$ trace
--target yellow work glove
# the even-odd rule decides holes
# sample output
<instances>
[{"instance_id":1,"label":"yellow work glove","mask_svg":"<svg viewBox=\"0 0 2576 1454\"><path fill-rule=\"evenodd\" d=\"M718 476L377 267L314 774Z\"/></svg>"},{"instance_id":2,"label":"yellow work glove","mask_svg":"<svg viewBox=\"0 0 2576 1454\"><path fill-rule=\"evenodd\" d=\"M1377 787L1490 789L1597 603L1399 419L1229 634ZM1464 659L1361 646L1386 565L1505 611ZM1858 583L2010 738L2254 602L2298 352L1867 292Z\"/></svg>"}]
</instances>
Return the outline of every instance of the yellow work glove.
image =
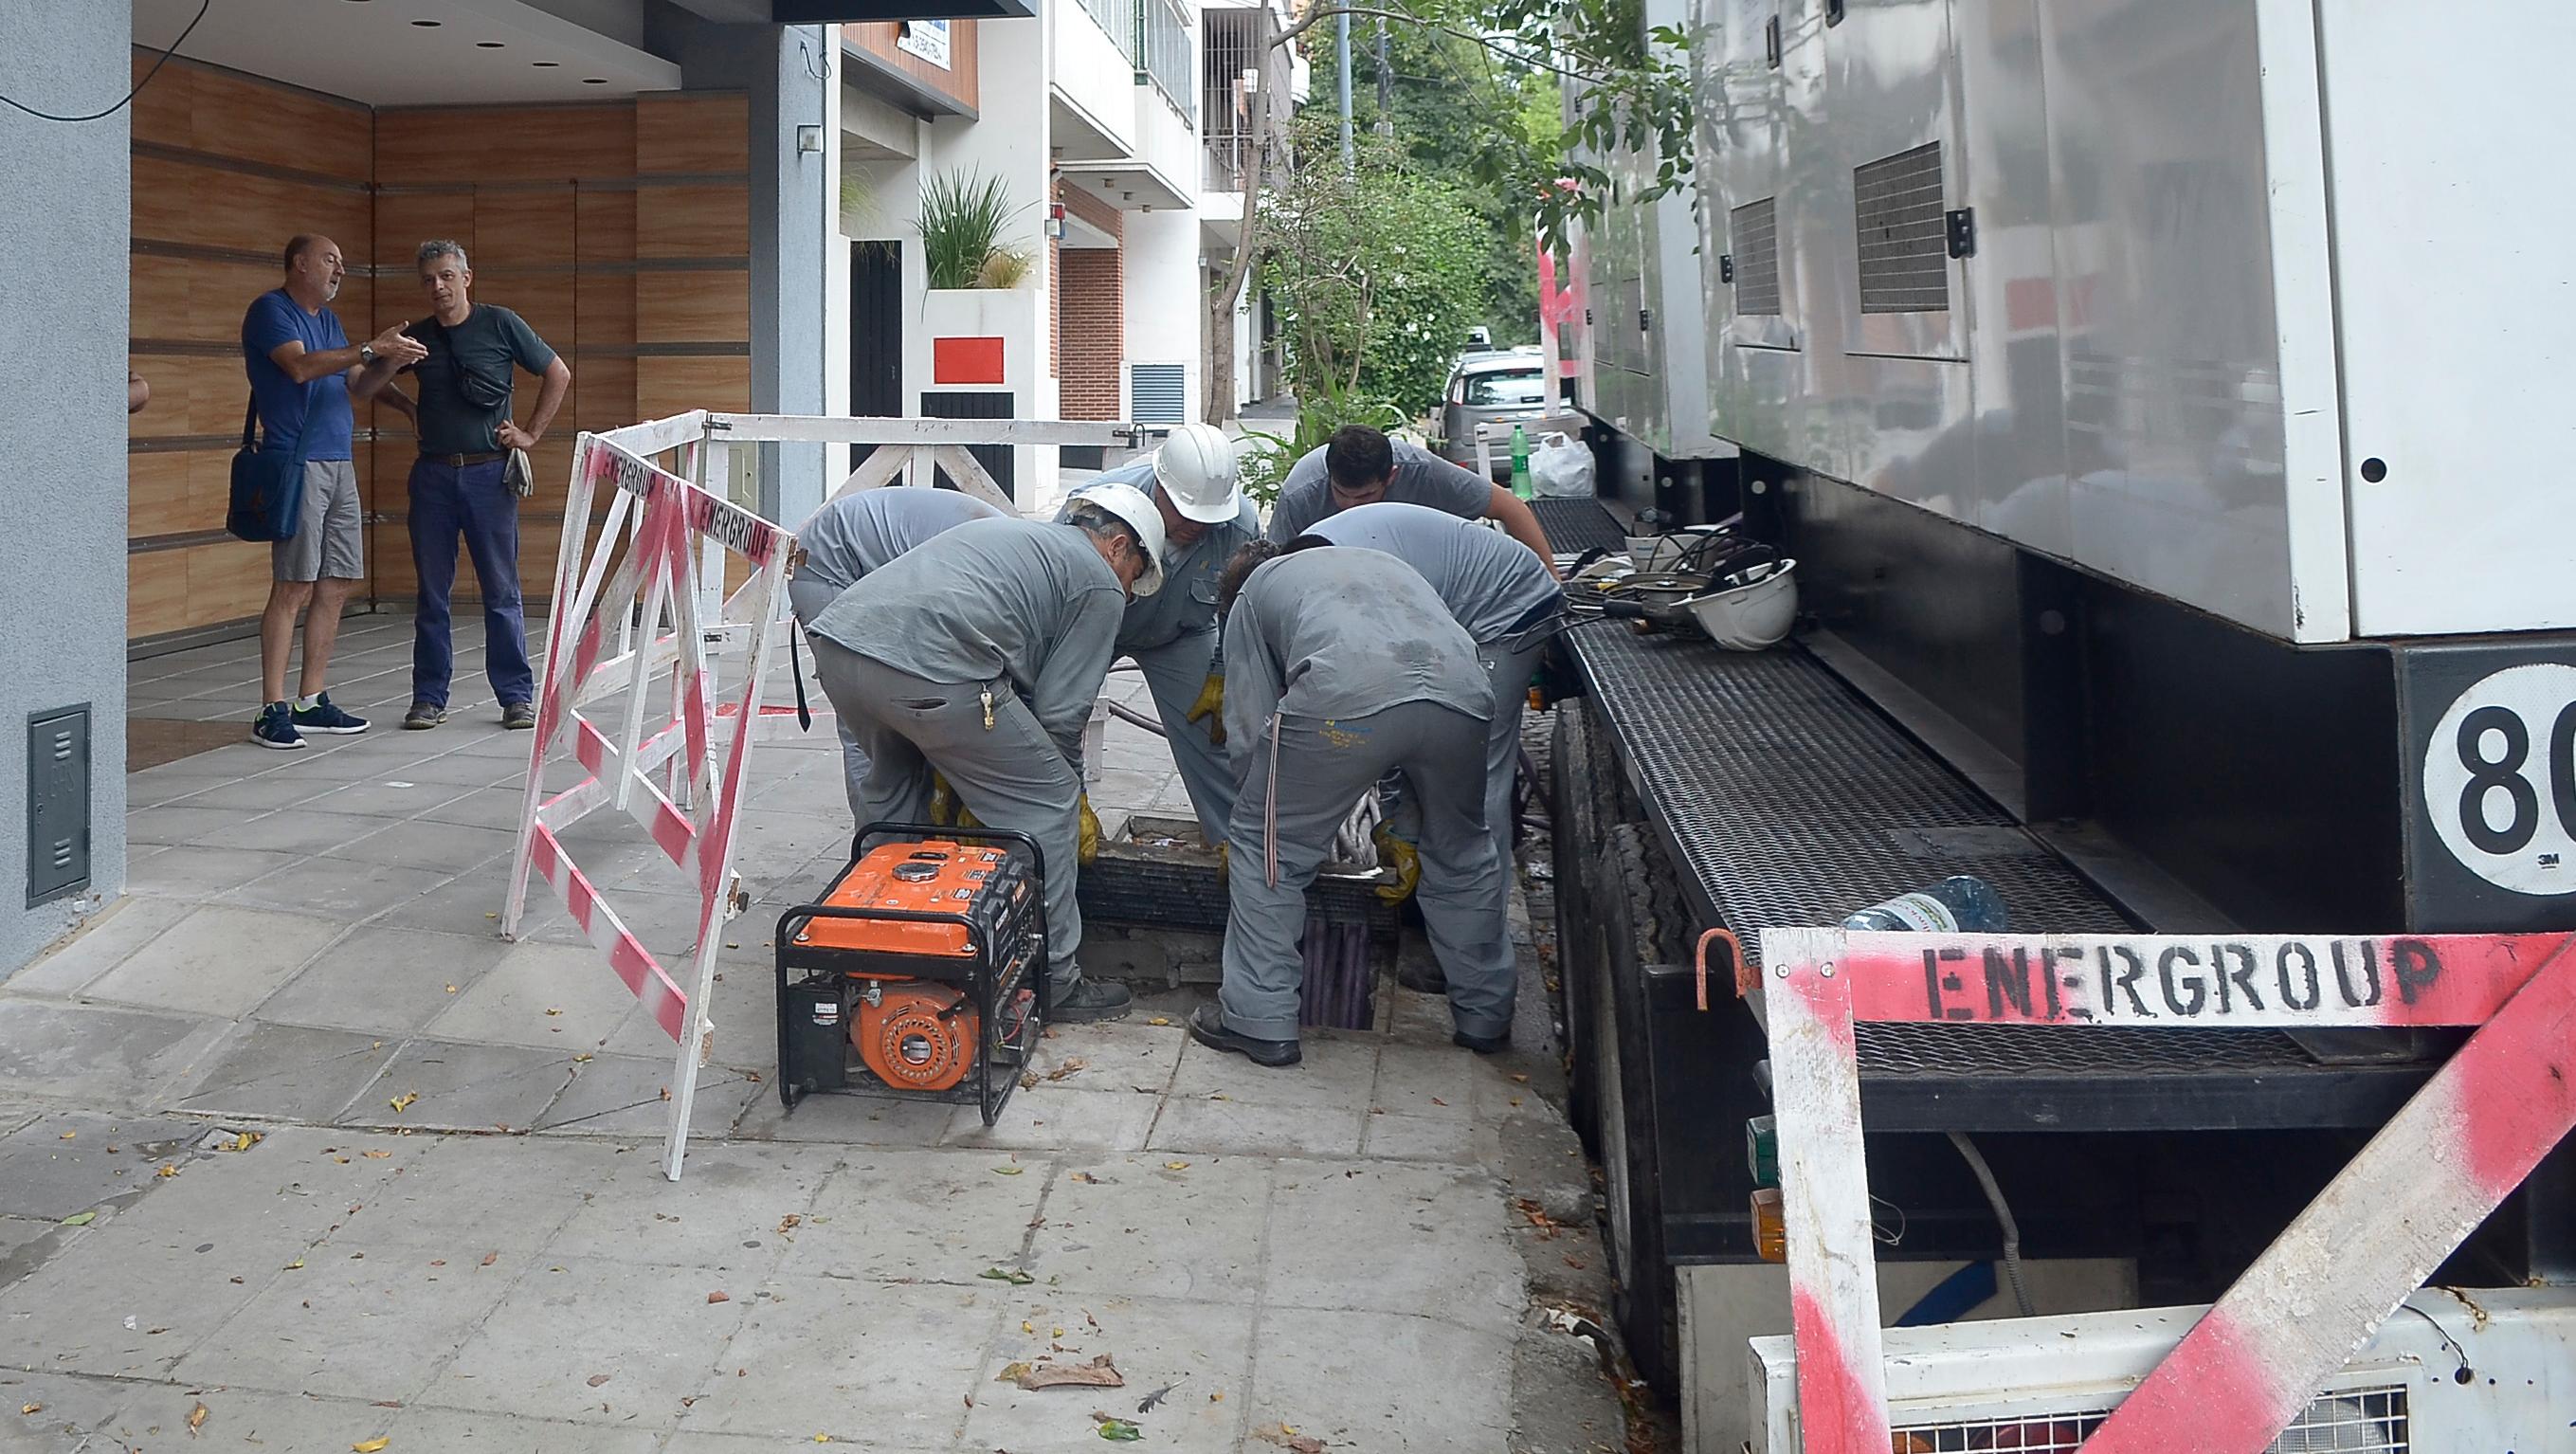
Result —
<instances>
[{"instance_id":1,"label":"yellow work glove","mask_svg":"<svg viewBox=\"0 0 2576 1454\"><path fill-rule=\"evenodd\" d=\"M1078 797L1077 859L1081 865L1090 865L1097 857L1102 827L1085 793Z\"/></svg>"},{"instance_id":2,"label":"yellow work glove","mask_svg":"<svg viewBox=\"0 0 2576 1454\"><path fill-rule=\"evenodd\" d=\"M1374 892L1387 903L1399 903L1416 891L1420 877L1420 863L1417 849L1385 827L1380 825L1373 834L1382 867L1392 869L1397 877L1394 883L1380 885Z\"/></svg>"},{"instance_id":3,"label":"yellow work glove","mask_svg":"<svg viewBox=\"0 0 2576 1454\"><path fill-rule=\"evenodd\" d=\"M1185 715L1186 722L1197 723L1203 719L1207 720L1210 739L1213 745L1224 746L1227 740L1223 720L1224 675L1212 673L1206 677L1201 691Z\"/></svg>"},{"instance_id":4,"label":"yellow work glove","mask_svg":"<svg viewBox=\"0 0 2576 1454\"><path fill-rule=\"evenodd\" d=\"M952 789L943 776L934 770L926 815L927 821L936 826L953 826L956 817L957 805Z\"/></svg>"},{"instance_id":5,"label":"yellow work glove","mask_svg":"<svg viewBox=\"0 0 2576 1454\"><path fill-rule=\"evenodd\" d=\"M1230 842L1217 844L1218 865L1217 870L1221 882L1226 881L1230 868Z\"/></svg>"}]
</instances>

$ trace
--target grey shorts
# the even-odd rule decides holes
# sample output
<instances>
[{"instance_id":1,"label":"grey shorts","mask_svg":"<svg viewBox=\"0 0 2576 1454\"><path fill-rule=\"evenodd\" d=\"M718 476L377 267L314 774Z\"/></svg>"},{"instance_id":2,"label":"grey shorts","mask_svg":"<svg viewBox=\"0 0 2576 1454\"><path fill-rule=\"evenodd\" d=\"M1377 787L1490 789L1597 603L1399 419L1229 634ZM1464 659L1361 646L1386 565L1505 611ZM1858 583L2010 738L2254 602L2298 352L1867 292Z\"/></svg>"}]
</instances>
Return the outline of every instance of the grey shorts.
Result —
<instances>
[{"instance_id":1,"label":"grey shorts","mask_svg":"<svg viewBox=\"0 0 2576 1454\"><path fill-rule=\"evenodd\" d=\"M363 512L352 460L307 460L304 465L304 488L299 529L293 537L272 543L273 579L284 582L313 582L320 578L365 579Z\"/></svg>"}]
</instances>

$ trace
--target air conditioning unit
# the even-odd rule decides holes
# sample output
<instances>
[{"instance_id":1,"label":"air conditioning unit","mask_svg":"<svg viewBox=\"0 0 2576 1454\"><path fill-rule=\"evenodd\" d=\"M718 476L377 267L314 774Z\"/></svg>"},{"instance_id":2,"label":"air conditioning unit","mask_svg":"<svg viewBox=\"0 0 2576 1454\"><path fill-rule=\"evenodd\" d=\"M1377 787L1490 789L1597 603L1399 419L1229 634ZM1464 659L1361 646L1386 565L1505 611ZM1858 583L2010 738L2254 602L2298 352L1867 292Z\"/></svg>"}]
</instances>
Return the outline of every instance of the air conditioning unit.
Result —
<instances>
[{"instance_id":1,"label":"air conditioning unit","mask_svg":"<svg viewBox=\"0 0 2576 1454\"><path fill-rule=\"evenodd\" d=\"M2564 1288L2454 1290L2427 1288L2413 1295L2271 1446L2272 1454L2520 1454L2576 1448L2576 1293ZM2206 1311L2197 1306L1889 1329L1883 1335L1894 1454L2073 1454ZM1750 1339L1751 1454L1801 1454L1793 1340L1782 1335Z\"/></svg>"}]
</instances>

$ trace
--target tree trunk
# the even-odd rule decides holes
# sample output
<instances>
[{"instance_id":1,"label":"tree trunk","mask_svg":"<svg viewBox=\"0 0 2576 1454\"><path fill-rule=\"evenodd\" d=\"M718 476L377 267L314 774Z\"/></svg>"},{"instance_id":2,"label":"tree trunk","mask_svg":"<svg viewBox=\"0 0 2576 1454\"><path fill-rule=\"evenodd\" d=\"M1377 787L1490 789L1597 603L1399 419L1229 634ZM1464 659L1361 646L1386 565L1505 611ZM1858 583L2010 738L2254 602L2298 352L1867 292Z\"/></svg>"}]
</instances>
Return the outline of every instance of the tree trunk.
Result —
<instances>
[{"instance_id":1,"label":"tree trunk","mask_svg":"<svg viewBox=\"0 0 2576 1454\"><path fill-rule=\"evenodd\" d=\"M1236 299L1243 289L1252 264L1256 209L1267 170L1265 162L1271 129L1272 94L1266 83L1270 49L1279 42L1270 33L1271 17L1266 6L1255 5L1254 12L1254 88L1250 109L1251 132L1239 179L1243 200L1234 256L1221 281L1209 288L1207 325L1203 332L1207 348L1203 416L1206 422L1221 426L1234 414L1235 372Z\"/></svg>"}]
</instances>

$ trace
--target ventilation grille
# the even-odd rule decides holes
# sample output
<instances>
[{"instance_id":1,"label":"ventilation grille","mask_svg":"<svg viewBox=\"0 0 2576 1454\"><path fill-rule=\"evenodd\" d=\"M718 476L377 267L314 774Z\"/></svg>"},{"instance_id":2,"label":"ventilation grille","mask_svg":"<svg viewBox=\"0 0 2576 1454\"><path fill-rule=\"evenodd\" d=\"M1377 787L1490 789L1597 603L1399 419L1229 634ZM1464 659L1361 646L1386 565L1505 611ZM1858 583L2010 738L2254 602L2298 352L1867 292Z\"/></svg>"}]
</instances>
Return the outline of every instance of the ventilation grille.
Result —
<instances>
[{"instance_id":1,"label":"ventilation grille","mask_svg":"<svg viewBox=\"0 0 2576 1454\"><path fill-rule=\"evenodd\" d=\"M1735 311L1741 315L1777 315L1781 313L1781 294L1775 199L1767 198L1731 209L1729 231L1734 272Z\"/></svg>"},{"instance_id":2,"label":"ventilation grille","mask_svg":"<svg viewBox=\"0 0 2576 1454\"><path fill-rule=\"evenodd\" d=\"M1938 312L1948 310L1948 242L1944 215L1941 143L1932 143L1856 168L1854 175L1862 313Z\"/></svg>"},{"instance_id":3,"label":"ventilation grille","mask_svg":"<svg viewBox=\"0 0 2576 1454\"><path fill-rule=\"evenodd\" d=\"M2341 1392L2318 1397L2268 1448L2267 1454L2412 1454L2407 1393L2402 1387ZM1901 1427L1895 1431L1894 1447L1898 1454L1986 1454L1990 1451L2010 1451L2014 1454L2077 1454L2083 1442L2107 1420L2107 1410L2053 1412L2014 1417Z\"/></svg>"},{"instance_id":4,"label":"ventilation grille","mask_svg":"<svg viewBox=\"0 0 2576 1454\"><path fill-rule=\"evenodd\" d=\"M1137 423L1178 424L1186 422L1187 408L1185 366L1177 363L1145 364L1130 364L1130 420Z\"/></svg>"}]
</instances>

